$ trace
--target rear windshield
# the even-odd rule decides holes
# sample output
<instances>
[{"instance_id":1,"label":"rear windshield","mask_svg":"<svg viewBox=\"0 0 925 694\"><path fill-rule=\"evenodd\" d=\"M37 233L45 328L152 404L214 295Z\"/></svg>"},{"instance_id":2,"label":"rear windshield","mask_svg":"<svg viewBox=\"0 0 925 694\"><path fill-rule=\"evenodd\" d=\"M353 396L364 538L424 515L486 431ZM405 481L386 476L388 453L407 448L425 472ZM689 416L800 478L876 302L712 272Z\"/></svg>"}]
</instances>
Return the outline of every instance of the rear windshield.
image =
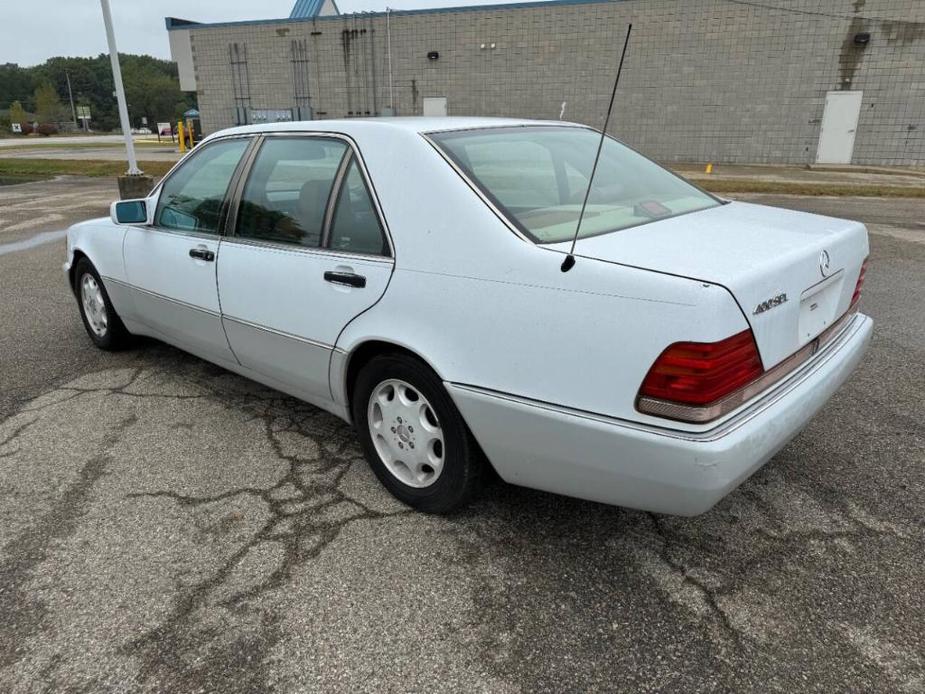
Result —
<instances>
[{"instance_id":1,"label":"rear windshield","mask_svg":"<svg viewBox=\"0 0 925 694\"><path fill-rule=\"evenodd\" d=\"M523 233L537 243L554 243L572 240L601 135L588 128L548 126L528 126L478 129L435 133L430 136L443 150ZM719 201L629 148L609 137L605 140L578 238L585 238L719 205Z\"/></svg>"}]
</instances>

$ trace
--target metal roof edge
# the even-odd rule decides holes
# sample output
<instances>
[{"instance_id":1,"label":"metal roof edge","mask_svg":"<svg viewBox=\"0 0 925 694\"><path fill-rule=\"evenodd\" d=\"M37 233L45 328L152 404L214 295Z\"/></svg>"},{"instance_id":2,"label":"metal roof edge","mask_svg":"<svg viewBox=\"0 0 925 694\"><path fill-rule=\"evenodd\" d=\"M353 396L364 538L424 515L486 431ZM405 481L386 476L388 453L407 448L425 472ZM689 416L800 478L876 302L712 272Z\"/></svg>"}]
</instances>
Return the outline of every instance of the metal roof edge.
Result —
<instances>
[{"instance_id":1,"label":"metal roof edge","mask_svg":"<svg viewBox=\"0 0 925 694\"><path fill-rule=\"evenodd\" d=\"M552 7L578 5L627 2L631 0L529 0L531 1L500 4L476 5L402 10L394 9L390 12L367 12L347 13L338 15L234 21L229 22L203 23L167 18L167 30L192 28L202 29L257 25L339 20L350 17L384 17L390 14L394 16L404 16L449 13L478 12L524 9L550 6ZM171 20L181 23L171 26Z\"/></svg>"},{"instance_id":2,"label":"metal roof edge","mask_svg":"<svg viewBox=\"0 0 925 694\"><path fill-rule=\"evenodd\" d=\"M165 17L165 24L168 31L175 29L184 29L193 26L205 26L198 22L174 17Z\"/></svg>"}]
</instances>

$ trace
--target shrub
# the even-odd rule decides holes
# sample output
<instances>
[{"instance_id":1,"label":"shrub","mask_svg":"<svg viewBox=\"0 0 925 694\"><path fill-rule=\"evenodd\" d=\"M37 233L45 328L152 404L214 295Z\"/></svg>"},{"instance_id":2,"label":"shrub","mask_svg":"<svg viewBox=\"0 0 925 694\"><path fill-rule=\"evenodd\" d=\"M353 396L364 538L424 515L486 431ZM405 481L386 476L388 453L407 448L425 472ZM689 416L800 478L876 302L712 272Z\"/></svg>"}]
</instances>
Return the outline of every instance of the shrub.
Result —
<instances>
[{"instance_id":1,"label":"shrub","mask_svg":"<svg viewBox=\"0 0 925 694\"><path fill-rule=\"evenodd\" d=\"M47 136L58 133L58 128L54 124L50 123L40 123L36 129L37 133L44 136Z\"/></svg>"},{"instance_id":2,"label":"shrub","mask_svg":"<svg viewBox=\"0 0 925 694\"><path fill-rule=\"evenodd\" d=\"M21 127L22 135L28 135L32 134L33 130L31 123L26 122L22 122Z\"/></svg>"}]
</instances>

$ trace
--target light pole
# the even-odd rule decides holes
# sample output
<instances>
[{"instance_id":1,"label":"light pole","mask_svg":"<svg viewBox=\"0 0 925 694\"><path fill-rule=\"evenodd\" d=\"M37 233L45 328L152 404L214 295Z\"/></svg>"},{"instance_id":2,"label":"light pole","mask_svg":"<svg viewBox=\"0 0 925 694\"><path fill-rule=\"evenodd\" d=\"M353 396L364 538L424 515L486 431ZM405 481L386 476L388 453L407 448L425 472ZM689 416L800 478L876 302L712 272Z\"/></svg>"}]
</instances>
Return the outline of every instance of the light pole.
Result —
<instances>
[{"instance_id":1,"label":"light pole","mask_svg":"<svg viewBox=\"0 0 925 694\"><path fill-rule=\"evenodd\" d=\"M69 98L72 114L73 121L76 129L78 126L76 112L73 99L71 84L67 70L65 70L65 74L67 83Z\"/></svg>"},{"instance_id":2,"label":"light pole","mask_svg":"<svg viewBox=\"0 0 925 694\"><path fill-rule=\"evenodd\" d=\"M109 0L101 0L101 4L111 62L119 114L127 151L128 166L127 175L132 176L141 175L142 171L138 168L135 156L134 148L118 56L114 34Z\"/></svg>"}]
</instances>

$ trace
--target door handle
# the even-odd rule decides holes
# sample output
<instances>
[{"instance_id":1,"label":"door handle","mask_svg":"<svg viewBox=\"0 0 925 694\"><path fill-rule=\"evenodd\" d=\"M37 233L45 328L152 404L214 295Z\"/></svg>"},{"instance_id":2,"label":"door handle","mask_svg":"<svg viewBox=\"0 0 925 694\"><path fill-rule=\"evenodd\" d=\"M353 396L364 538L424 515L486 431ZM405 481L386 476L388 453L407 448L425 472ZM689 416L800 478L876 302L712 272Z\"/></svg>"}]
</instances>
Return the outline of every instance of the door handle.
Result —
<instances>
[{"instance_id":1,"label":"door handle","mask_svg":"<svg viewBox=\"0 0 925 694\"><path fill-rule=\"evenodd\" d=\"M366 287L366 277L349 272L340 272L326 271L323 276L324 280L332 283L345 285L360 288Z\"/></svg>"},{"instance_id":2,"label":"door handle","mask_svg":"<svg viewBox=\"0 0 925 694\"><path fill-rule=\"evenodd\" d=\"M215 260L215 254L210 250L202 248L193 248L188 251L190 257L208 262L211 262Z\"/></svg>"}]
</instances>

